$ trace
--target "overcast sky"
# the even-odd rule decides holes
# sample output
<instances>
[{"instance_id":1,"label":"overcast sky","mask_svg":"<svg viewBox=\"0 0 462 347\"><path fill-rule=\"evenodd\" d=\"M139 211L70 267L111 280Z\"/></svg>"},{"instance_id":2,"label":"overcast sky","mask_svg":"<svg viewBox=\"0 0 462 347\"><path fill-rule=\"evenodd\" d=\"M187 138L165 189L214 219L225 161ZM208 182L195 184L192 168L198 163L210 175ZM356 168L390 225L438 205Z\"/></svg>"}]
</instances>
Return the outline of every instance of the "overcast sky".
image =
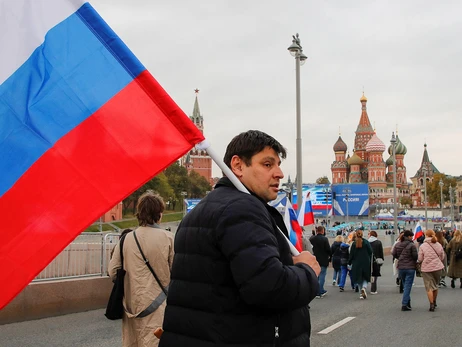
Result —
<instances>
[{"instance_id":1,"label":"overcast sky","mask_svg":"<svg viewBox=\"0 0 462 347\"><path fill-rule=\"evenodd\" d=\"M249 129L261 130L275 137L288 149L288 158L281 164L285 175L295 179L296 169L295 61L287 50L295 33L299 33L304 52L309 58L301 69L301 100L303 155L303 183L313 182L320 176L327 175L331 181L330 165L334 159L333 145L338 138L339 128L351 154L356 130L361 114L360 98L363 89L368 100L367 111L378 136L388 147L392 132L398 127L399 137L408 150L405 160L408 179L414 176L421 163L425 141L432 161L440 172L452 175L462 175L460 154L462 146L461 126L462 94L462 1L396 0L370 1L250 0L171 0L167 1L137 0L92 0L93 5L189 117L192 113L196 88L200 89L199 102L205 125L204 134L218 153L223 154L228 143L236 134ZM213 176L221 176L220 170L214 165Z\"/></svg>"}]
</instances>

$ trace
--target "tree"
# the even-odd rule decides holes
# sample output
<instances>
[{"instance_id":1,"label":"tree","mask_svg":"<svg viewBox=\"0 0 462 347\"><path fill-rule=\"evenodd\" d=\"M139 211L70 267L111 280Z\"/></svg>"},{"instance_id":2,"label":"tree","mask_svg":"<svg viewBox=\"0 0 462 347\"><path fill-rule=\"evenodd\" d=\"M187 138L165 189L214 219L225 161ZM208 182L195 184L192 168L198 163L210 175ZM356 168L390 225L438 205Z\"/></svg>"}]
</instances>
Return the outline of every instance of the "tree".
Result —
<instances>
[{"instance_id":1,"label":"tree","mask_svg":"<svg viewBox=\"0 0 462 347\"><path fill-rule=\"evenodd\" d=\"M319 177L316 181L316 184L330 184L330 182L327 176L321 176L323 177Z\"/></svg>"},{"instance_id":2,"label":"tree","mask_svg":"<svg viewBox=\"0 0 462 347\"><path fill-rule=\"evenodd\" d=\"M189 184L188 195L192 198L203 198L212 188L209 182L202 176L195 171L194 170L190 172L189 179Z\"/></svg>"},{"instance_id":3,"label":"tree","mask_svg":"<svg viewBox=\"0 0 462 347\"><path fill-rule=\"evenodd\" d=\"M162 172L156 176L149 181L131 194L127 198L123 200L123 206L125 212L131 207L134 215L136 211L136 204L139 198L142 194L148 190L152 190L161 196L166 203L170 200L169 199L173 194L173 190L169 184L167 178L163 172Z\"/></svg>"},{"instance_id":4,"label":"tree","mask_svg":"<svg viewBox=\"0 0 462 347\"><path fill-rule=\"evenodd\" d=\"M173 210L175 210L177 204L185 198L182 194L183 192L187 192L189 183L188 173L186 167L180 166L178 162L175 162L166 169L165 172L169 184L173 190L173 194L170 201Z\"/></svg>"},{"instance_id":5,"label":"tree","mask_svg":"<svg viewBox=\"0 0 462 347\"><path fill-rule=\"evenodd\" d=\"M427 189L427 198L430 205L441 205L441 188L439 184L440 179L442 179L444 185L443 188L443 204L450 199L449 187L451 186L455 187L457 185L456 178L447 176L443 173L438 173L433 175L433 179L430 183L428 180L426 185Z\"/></svg>"},{"instance_id":6,"label":"tree","mask_svg":"<svg viewBox=\"0 0 462 347\"><path fill-rule=\"evenodd\" d=\"M400 199L400 203L403 207L407 208L412 207L412 199L409 197L403 197Z\"/></svg>"}]
</instances>

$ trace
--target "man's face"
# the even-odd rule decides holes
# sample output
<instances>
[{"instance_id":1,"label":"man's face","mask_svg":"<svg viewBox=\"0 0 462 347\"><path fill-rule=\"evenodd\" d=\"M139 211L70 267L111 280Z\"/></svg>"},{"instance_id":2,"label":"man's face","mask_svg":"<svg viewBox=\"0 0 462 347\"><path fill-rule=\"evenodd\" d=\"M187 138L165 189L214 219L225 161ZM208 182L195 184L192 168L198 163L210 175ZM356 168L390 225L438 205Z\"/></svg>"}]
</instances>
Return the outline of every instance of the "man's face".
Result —
<instances>
[{"instance_id":1,"label":"man's face","mask_svg":"<svg viewBox=\"0 0 462 347\"><path fill-rule=\"evenodd\" d=\"M276 199L279 189L280 180L284 177L282 170L280 168L281 160L278 154L270 147L266 147L266 148L252 157L250 166L246 166L244 162L237 156L233 157L232 164L233 170L245 186L262 199L267 202Z\"/></svg>"}]
</instances>

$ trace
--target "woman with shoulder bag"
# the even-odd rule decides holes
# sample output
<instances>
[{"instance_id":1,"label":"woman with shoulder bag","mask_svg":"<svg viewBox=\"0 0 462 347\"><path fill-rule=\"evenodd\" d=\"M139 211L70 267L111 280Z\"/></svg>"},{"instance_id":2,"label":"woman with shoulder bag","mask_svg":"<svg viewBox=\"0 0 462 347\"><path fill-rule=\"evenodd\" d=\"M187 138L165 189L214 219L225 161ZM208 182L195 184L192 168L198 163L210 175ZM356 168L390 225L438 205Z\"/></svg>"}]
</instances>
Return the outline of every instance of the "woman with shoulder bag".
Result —
<instances>
[{"instance_id":1,"label":"woman with shoulder bag","mask_svg":"<svg viewBox=\"0 0 462 347\"><path fill-rule=\"evenodd\" d=\"M373 253L372 262L371 294L378 294L377 289L377 279L381 276L381 272L380 272L382 264L383 264L384 260L383 246L380 240L378 240L376 231L370 231L368 240L372 248Z\"/></svg>"},{"instance_id":2,"label":"woman with shoulder bag","mask_svg":"<svg viewBox=\"0 0 462 347\"><path fill-rule=\"evenodd\" d=\"M426 230L424 242L422 244L419 249L418 257L418 261L421 265L422 276L430 305L429 311L433 312L437 306L436 302L438 291L438 285L440 281L442 270L444 267L444 251L441 245L437 241L434 230Z\"/></svg>"},{"instance_id":3,"label":"woman with shoulder bag","mask_svg":"<svg viewBox=\"0 0 462 347\"><path fill-rule=\"evenodd\" d=\"M157 347L160 341L154 335L155 330L162 327L171 269L173 261L174 251L173 245L174 241L173 234L163 229L159 225L165 205L161 197L151 191L147 191L138 200L136 208L136 216L140 226L134 231L126 235L122 249L123 261L123 267L126 271L124 279L124 296L123 301L124 311L122 319L122 347ZM110 277L114 279L118 270L122 267L120 252L120 244L117 244L113 256L110 261L108 269Z\"/></svg>"}]
</instances>

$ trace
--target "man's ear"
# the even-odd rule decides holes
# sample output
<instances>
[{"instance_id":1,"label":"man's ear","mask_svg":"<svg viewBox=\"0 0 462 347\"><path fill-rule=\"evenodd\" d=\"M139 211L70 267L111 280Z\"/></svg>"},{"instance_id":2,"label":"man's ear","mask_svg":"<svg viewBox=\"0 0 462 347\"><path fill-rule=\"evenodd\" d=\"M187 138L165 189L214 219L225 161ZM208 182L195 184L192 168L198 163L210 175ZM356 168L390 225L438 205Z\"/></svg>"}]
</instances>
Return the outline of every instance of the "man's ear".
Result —
<instances>
[{"instance_id":1,"label":"man's ear","mask_svg":"<svg viewBox=\"0 0 462 347\"><path fill-rule=\"evenodd\" d=\"M235 155L231 158L231 160L230 164L232 172L239 178L241 178L243 174L243 165L245 165L241 158L239 156Z\"/></svg>"}]
</instances>

